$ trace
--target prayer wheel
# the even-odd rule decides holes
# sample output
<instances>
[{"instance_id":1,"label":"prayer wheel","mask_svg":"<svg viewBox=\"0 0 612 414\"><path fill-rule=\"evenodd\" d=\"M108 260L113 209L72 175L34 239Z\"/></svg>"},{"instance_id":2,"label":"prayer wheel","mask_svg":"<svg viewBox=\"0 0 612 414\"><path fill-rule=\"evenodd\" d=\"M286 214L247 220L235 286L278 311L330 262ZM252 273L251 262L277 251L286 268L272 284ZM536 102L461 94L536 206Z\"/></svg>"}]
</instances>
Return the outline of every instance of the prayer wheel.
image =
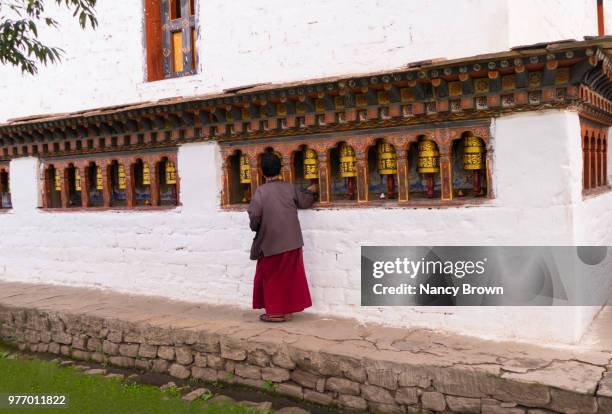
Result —
<instances>
[{"instance_id":1,"label":"prayer wheel","mask_svg":"<svg viewBox=\"0 0 612 414\"><path fill-rule=\"evenodd\" d=\"M118 188L122 190L123 190L127 188L126 181L126 177L125 168L123 164L118 164Z\"/></svg>"},{"instance_id":2,"label":"prayer wheel","mask_svg":"<svg viewBox=\"0 0 612 414\"><path fill-rule=\"evenodd\" d=\"M169 185L174 184L176 184L176 171L175 166L173 161L167 160L166 159L165 166L165 183Z\"/></svg>"},{"instance_id":3,"label":"prayer wheel","mask_svg":"<svg viewBox=\"0 0 612 414\"><path fill-rule=\"evenodd\" d=\"M481 187L481 170L485 169L485 153L486 151L484 143L480 138L470 134L465 137L463 141L464 145L464 152L463 157L464 169L467 171L472 171L473 175L472 185L473 193L476 196L481 195L482 190Z\"/></svg>"},{"instance_id":4,"label":"prayer wheel","mask_svg":"<svg viewBox=\"0 0 612 414\"><path fill-rule=\"evenodd\" d=\"M96 166L96 189L99 190L103 190L103 178L102 167L100 166Z\"/></svg>"},{"instance_id":5,"label":"prayer wheel","mask_svg":"<svg viewBox=\"0 0 612 414\"><path fill-rule=\"evenodd\" d=\"M379 142L377 146L377 168L380 175L386 176L387 186L387 196L392 199L395 195L395 177L397 173L397 151L393 145L383 142ZM381 193L381 198L385 198L385 194Z\"/></svg>"},{"instance_id":6,"label":"prayer wheel","mask_svg":"<svg viewBox=\"0 0 612 414\"><path fill-rule=\"evenodd\" d=\"M243 184L251 184L251 174L249 160L247 155L242 154L240 157L240 170L239 168L240 176L240 183Z\"/></svg>"},{"instance_id":7,"label":"prayer wheel","mask_svg":"<svg viewBox=\"0 0 612 414\"><path fill-rule=\"evenodd\" d=\"M428 198L433 198L434 194L434 175L440 172L439 161L439 153L437 145L434 141L425 138L421 138L418 143L418 152L417 171L425 175L427 188L426 193Z\"/></svg>"},{"instance_id":8,"label":"prayer wheel","mask_svg":"<svg viewBox=\"0 0 612 414\"><path fill-rule=\"evenodd\" d=\"M356 157L354 149L349 145L343 142L340 147L340 154L339 158L340 168L340 176L345 179L347 191L347 195L348 199L353 199L354 195L354 182L357 175L356 162Z\"/></svg>"},{"instance_id":9,"label":"prayer wheel","mask_svg":"<svg viewBox=\"0 0 612 414\"><path fill-rule=\"evenodd\" d=\"M151 176L149 164L147 162L143 162L142 179L142 184L145 185L150 185L151 183Z\"/></svg>"},{"instance_id":10,"label":"prayer wheel","mask_svg":"<svg viewBox=\"0 0 612 414\"><path fill-rule=\"evenodd\" d=\"M304 174L304 179L308 179L315 183L319 178L319 165L318 161L317 154L313 149L308 148L304 150L303 168Z\"/></svg>"},{"instance_id":11,"label":"prayer wheel","mask_svg":"<svg viewBox=\"0 0 612 414\"><path fill-rule=\"evenodd\" d=\"M243 154L240 157L239 176L240 174L240 184L246 185L246 189L244 190L244 194L242 200L243 203L250 202L250 197L251 173L249 160L247 155Z\"/></svg>"},{"instance_id":12,"label":"prayer wheel","mask_svg":"<svg viewBox=\"0 0 612 414\"><path fill-rule=\"evenodd\" d=\"M81 185L81 181L80 170L77 168L75 168L74 171L75 183L74 188L75 186L75 191L80 191L82 190Z\"/></svg>"},{"instance_id":13,"label":"prayer wheel","mask_svg":"<svg viewBox=\"0 0 612 414\"><path fill-rule=\"evenodd\" d=\"M61 183L61 173L59 169L55 169L54 178L54 187L56 191L61 191L62 186Z\"/></svg>"}]
</instances>

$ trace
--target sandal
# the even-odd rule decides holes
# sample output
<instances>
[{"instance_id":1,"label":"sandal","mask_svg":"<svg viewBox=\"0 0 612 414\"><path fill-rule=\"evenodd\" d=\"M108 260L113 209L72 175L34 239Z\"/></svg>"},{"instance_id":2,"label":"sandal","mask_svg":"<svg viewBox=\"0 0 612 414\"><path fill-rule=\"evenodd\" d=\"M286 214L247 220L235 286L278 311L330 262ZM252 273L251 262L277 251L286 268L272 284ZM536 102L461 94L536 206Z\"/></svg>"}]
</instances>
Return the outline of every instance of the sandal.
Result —
<instances>
[{"instance_id":1,"label":"sandal","mask_svg":"<svg viewBox=\"0 0 612 414\"><path fill-rule=\"evenodd\" d=\"M261 314L259 318L261 321L266 322L277 323L286 322L287 320L284 315L277 315Z\"/></svg>"}]
</instances>

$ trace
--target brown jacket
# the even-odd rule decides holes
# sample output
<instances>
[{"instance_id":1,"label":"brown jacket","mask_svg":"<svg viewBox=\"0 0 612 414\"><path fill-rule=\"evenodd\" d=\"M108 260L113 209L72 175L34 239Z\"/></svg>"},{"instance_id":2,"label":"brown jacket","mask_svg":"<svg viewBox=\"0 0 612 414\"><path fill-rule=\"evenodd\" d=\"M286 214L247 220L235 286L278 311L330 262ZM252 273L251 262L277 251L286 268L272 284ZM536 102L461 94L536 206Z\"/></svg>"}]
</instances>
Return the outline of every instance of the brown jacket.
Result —
<instances>
[{"instance_id":1,"label":"brown jacket","mask_svg":"<svg viewBox=\"0 0 612 414\"><path fill-rule=\"evenodd\" d=\"M248 208L248 212L250 220L250 227L256 234L252 244L250 258L256 260L261 256L269 256L296 249L303 246L303 240L297 210L311 207L314 201L314 194L283 181L275 180L268 182L257 188Z\"/></svg>"}]
</instances>

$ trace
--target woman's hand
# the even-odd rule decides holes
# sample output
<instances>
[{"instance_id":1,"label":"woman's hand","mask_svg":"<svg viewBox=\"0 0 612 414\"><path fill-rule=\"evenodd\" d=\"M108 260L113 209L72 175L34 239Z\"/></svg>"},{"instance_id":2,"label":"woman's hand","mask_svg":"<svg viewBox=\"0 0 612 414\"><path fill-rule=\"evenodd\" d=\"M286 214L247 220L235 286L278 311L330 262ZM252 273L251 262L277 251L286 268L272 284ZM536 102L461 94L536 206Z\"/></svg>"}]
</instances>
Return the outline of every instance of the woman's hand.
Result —
<instances>
[{"instance_id":1,"label":"woman's hand","mask_svg":"<svg viewBox=\"0 0 612 414\"><path fill-rule=\"evenodd\" d=\"M314 183L307 187L307 191L311 192L312 193L318 193L318 184L316 183Z\"/></svg>"}]
</instances>

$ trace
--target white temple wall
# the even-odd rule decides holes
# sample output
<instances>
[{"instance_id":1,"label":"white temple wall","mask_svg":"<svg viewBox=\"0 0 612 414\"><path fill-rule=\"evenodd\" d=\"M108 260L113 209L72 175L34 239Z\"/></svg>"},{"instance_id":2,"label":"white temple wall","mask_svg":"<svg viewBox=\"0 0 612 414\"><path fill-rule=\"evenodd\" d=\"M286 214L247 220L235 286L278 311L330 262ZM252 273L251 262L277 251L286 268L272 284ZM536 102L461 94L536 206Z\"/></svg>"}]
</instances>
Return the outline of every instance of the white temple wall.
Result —
<instances>
[{"instance_id":1,"label":"white temple wall","mask_svg":"<svg viewBox=\"0 0 612 414\"><path fill-rule=\"evenodd\" d=\"M314 306L309 312L350 317L398 326L415 326L442 329L479 336L572 342L582 335L590 319L571 308L492 308L360 307L360 245L573 245L576 241L573 206L576 175L570 167L576 162L571 142L580 140L577 114L565 111L548 111L500 117L492 125L494 152L493 173L496 198L482 206L429 209L320 209L300 212L305 241L304 255ZM250 306L254 263L248 259L251 238L246 212L229 212L220 210L220 157L217 143L187 144L179 148L178 161L182 206L168 211L107 211L55 212L38 209L37 158L22 158L11 161L11 188L16 208L0 215L0 279L108 288L131 293L165 296L185 300Z\"/></svg>"},{"instance_id":2,"label":"white temple wall","mask_svg":"<svg viewBox=\"0 0 612 414\"><path fill-rule=\"evenodd\" d=\"M7 98L0 99L0 123L10 118L46 113L57 113L180 96L192 96L260 82L282 82L400 67L410 62L434 58L461 58L478 54L502 51L517 45L592 35L596 33L595 4L588 0L557 1L497 0L435 0L424 1L314 0L307 2L289 2L278 0L240 1L200 0L198 10L201 34L198 42L199 74L185 78L146 82L142 1L108 2L97 3L98 29L82 31L69 11L60 11L56 14L62 30L39 28L45 43L63 48L67 54L61 64L41 67L37 76L22 76L17 68L0 65L0 95ZM47 9L54 10L56 4L50 3Z\"/></svg>"}]
</instances>

